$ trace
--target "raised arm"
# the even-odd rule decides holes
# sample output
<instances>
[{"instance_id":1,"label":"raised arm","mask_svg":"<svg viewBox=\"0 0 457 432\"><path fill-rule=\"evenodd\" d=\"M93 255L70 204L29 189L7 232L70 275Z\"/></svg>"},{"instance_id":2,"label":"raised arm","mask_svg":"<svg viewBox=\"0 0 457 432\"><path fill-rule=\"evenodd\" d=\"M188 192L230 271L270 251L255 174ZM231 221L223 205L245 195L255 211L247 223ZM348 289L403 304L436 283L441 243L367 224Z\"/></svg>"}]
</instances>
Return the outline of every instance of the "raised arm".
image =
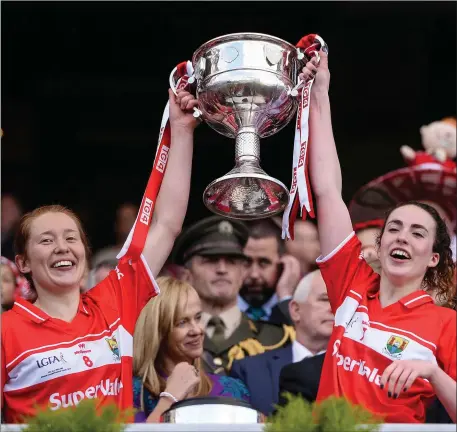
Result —
<instances>
[{"instance_id":1,"label":"raised arm","mask_svg":"<svg viewBox=\"0 0 457 432\"><path fill-rule=\"evenodd\" d=\"M310 118L309 117L310 140L309 171L313 193L316 199L319 235L322 255L325 256L334 250L352 231L352 225L348 210L341 196L342 184L341 170L337 153L332 129L330 103L328 91L330 80L330 75L328 67L328 55L320 50L320 62L318 66L315 58L308 62L303 71L302 78L306 79L312 74L316 75L311 91Z\"/></svg>"},{"instance_id":2,"label":"raised arm","mask_svg":"<svg viewBox=\"0 0 457 432\"><path fill-rule=\"evenodd\" d=\"M177 97L169 89L169 98L171 137L171 145L169 153L167 166L155 207L153 218L143 252L145 258L154 276L160 271L171 251L175 240L182 228L188 205L193 149L193 133L198 121L193 117L192 110L197 104L196 100L190 93L180 90Z\"/></svg>"}]
</instances>

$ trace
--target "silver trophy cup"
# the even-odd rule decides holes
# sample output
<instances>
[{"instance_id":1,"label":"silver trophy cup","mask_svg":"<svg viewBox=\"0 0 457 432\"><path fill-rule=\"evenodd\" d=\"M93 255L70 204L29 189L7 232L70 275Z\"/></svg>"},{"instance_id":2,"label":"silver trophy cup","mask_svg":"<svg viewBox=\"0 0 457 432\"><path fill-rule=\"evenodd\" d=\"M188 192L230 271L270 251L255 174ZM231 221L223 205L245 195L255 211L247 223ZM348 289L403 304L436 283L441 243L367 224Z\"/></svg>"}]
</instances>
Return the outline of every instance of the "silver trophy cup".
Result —
<instances>
[{"instance_id":1,"label":"silver trophy cup","mask_svg":"<svg viewBox=\"0 0 457 432\"><path fill-rule=\"evenodd\" d=\"M298 58L298 53L294 45L272 36L255 33L239 33L218 37L202 45L194 54L192 60L196 82L196 93L202 117L208 125L221 134L235 139L235 167L225 175L213 181L205 190L203 196L204 203L208 209L217 214L230 218L248 220L270 217L283 211L288 201L288 190L282 182L266 174L260 166L260 139L273 135L286 126L295 114L298 103L289 93L294 86L303 63Z\"/></svg>"}]
</instances>

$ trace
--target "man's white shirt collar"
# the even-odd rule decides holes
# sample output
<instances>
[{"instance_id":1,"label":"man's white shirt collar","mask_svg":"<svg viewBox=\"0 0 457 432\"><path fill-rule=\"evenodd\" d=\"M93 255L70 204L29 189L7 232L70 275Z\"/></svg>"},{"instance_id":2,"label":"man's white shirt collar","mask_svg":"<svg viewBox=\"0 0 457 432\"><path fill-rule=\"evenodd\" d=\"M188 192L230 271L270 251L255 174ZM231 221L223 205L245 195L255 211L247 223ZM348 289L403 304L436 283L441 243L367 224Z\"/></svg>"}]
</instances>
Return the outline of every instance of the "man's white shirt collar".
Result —
<instances>
[{"instance_id":1,"label":"man's white shirt collar","mask_svg":"<svg viewBox=\"0 0 457 432\"><path fill-rule=\"evenodd\" d=\"M304 346L300 343L298 341L294 340L292 344L292 363L296 363L302 360L307 357L313 357L314 355L318 355L323 353L327 350L323 350L315 354L314 354L310 351Z\"/></svg>"}]
</instances>

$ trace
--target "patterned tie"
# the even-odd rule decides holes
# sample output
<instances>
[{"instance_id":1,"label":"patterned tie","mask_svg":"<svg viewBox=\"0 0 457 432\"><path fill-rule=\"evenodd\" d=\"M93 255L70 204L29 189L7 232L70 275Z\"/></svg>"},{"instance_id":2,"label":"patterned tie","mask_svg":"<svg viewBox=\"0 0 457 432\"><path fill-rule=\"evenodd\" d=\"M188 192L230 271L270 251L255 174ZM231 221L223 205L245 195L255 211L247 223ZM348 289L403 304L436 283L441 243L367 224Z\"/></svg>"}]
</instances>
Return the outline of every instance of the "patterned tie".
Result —
<instances>
[{"instance_id":1,"label":"patterned tie","mask_svg":"<svg viewBox=\"0 0 457 432\"><path fill-rule=\"evenodd\" d=\"M263 318L267 315L265 311L262 307L257 307L249 306L248 310L247 308L247 313L251 318L255 320L259 320Z\"/></svg>"},{"instance_id":2,"label":"patterned tie","mask_svg":"<svg viewBox=\"0 0 457 432\"><path fill-rule=\"evenodd\" d=\"M213 335L211 339L216 345L220 345L224 340L225 342L225 325L223 321L220 317L216 316L214 316L209 320L208 325L214 327L214 331Z\"/></svg>"}]
</instances>

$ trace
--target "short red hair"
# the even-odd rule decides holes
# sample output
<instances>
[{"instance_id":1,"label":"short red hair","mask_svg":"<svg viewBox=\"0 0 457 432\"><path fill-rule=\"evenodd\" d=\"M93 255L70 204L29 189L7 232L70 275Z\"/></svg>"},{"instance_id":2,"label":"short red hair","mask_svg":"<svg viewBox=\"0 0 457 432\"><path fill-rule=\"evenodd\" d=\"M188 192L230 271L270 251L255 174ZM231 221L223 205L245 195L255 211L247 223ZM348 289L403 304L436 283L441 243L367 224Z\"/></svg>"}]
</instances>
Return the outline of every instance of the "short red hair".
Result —
<instances>
[{"instance_id":1,"label":"short red hair","mask_svg":"<svg viewBox=\"0 0 457 432\"><path fill-rule=\"evenodd\" d=\"M82 225L81 221L74 211L60 205L50 205L37 208L34 210L25 214L21 219L15 238L14 245L14 250L16 255L20 255L26 258L27 256L27 244L30 238L30 231L31 225L35 219L44 214L49 213L63 213L70 217L75 223L78 229L86 254L86 260L88 260L90 256L90 249L88 239ZM24 274L33 290L35 290L32 279L30 274Z\"/></svg>"}]
</instances>

